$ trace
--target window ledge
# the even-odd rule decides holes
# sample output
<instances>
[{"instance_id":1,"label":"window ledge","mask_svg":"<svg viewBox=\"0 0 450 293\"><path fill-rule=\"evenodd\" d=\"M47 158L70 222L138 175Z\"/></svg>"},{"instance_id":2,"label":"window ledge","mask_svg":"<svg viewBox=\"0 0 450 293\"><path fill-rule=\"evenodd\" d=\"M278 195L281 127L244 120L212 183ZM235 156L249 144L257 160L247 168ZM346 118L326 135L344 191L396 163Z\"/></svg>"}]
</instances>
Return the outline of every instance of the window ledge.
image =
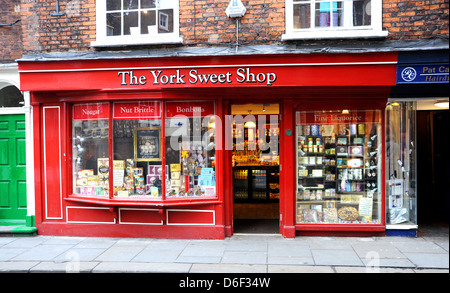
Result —
<instances>
[{"instance_id":1,"label":"window ledge","mask_svg":"<svg viewBox=\"0 0 450 293\"><path fill-rule=\"evenodd\" d=\"M388 36L389 32L387 31L363 30L337 30L317 31L313 31L301 31L289 32L282 35L282 41L302 40L321 39L340 39L345 38L349 39L366 38L384 38Z\"/></svg>"},{"instance_id":2,"label":"window ledge","mask_svg":"<svg viewBox=\"0 0 450 293\"><path fill-rule=\"evenodd\" d=\"M123 37L115 38L115 37L98 40L91 42L91 47L118 47L122 46L141 45L152 45L175 44L183 44L183 38L178 36L160 36L156 38L149 39L149 37L143 37L121 38Z\"/></svg>"},{"instance_id":3,"label":"window ledge","mask_svg":"<svg viewBox=\"0 0 450 293\"><path fill-rule=\"evenodd\" d=\"M133 199L119 198L95 197L82 196L72 195L65 199L67 202L86 203L111 207L118 206L149 207L158 207L160 208L169 207L196 205L222 204L222 201L215 197L197 198L167 199L163 201L162 199Z\"/></svg>"}]
</instances>

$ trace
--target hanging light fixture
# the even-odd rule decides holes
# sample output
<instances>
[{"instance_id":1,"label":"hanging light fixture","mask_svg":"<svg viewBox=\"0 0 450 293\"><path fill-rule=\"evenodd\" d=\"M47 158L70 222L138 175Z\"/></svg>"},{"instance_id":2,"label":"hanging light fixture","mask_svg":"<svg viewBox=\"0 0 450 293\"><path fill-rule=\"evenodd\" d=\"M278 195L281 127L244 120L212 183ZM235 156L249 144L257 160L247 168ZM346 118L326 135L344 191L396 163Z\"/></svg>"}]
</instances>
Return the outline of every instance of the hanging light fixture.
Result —
<instances>
[{"instance_id":1,"label":"hanging light fixture","mask_svg":"<svg viewBox=\"0 0 450 293\"><path fill-rule=\"evenodd\" d=\"M256 123L252 120L248 121L244 124L244 127L251 128L256 128ZM251 115L251 110L247 111L249 112L249 115Z\"/></svg>"}]
</instances>

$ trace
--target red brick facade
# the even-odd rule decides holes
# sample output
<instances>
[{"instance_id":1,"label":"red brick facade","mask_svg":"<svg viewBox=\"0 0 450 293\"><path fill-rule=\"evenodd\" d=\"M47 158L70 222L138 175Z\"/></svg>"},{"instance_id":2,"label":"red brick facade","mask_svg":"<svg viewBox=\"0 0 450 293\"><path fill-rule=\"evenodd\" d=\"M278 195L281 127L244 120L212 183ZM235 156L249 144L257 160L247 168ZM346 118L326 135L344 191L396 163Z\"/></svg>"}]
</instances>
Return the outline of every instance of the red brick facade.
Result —
<instances>
[{"instance_id":1,"label":"red brick facade","mask_svg":"<svg viewBox=\"0 0 450 293\"><path fill-rule=\"evenodd\" d=\"M95 40L96 25L95 6L95 0L85 0L59 1L60 5L59 9L67 14L60 17L51 16L56 10L56 1L50 0L45 1L21 0L21 22L23 33L23 44L26 53L31 53L55 51L76 51L93 50L89 43ZM383 0L383 29L390 31L387 40L406 40L424 38L448 38L449 0ZM228 18L224 12L230 0L180 0L180 35L183 39L184 45L195 46L227 45L236 43L236 20ZM281 37L285 30L285 0L242 0L247 10L246 15L240 19L239 28L239 43L248 45L282 43ZM2 16L2 22L9 21ZM6 1L7 5L11 6L10 1ZM1 28L0 35L5 30Z\"/></svg>"},{"instance_id":2,"label":"red brick facade","mask_svg":"<svg viewBox=\"0 0 450 293\"><path fill-rule=\"evenodd\" d=\"M21 18L20 11L20 0L9 0L7 1L0 1L0 24L3 24L0 27L0 63L9 63L14 61L22 56L22 43L21 39L22 33L22 27L20 22L15 22Z\"/></svg>"},{"instance_id":3,"label":"red brick facade","mask_svg":"<svg viewBox=\"0 0 450 293\"><path fill-rule=\"evenodd\" d=\"M395 40L419 39L423 38L444 37L449 37L449 0L411 0L407 1L393 0L383 0L383 25L384 29L389 31L389 38Z\"/></svg>"}]
</instances>

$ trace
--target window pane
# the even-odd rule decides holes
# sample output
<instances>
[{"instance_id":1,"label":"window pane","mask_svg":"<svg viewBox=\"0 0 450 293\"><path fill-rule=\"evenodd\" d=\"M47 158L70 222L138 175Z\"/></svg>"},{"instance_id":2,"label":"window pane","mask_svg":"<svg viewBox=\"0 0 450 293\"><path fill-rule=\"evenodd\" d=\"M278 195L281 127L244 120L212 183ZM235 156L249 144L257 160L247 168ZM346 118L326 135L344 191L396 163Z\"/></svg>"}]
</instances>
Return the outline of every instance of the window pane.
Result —
<instances>
[{"instance_id":1,"label":"window pane","mask_svg":"<svg viewBox=\"0 0 450 293\"><path fill-rule=\"evenodd\" d=\"M155 8L156 6L156 0L141 0L141 9L146 8Z\"/></svg>"},{"instance_id":2,"label":"window pane","mask_svg":"<svg viewBox=\"0 0 450 293\"><path fill-rule=\"evenodd\" d=\"M343 9L341 1L328 1L326 2L316 3L315 14L316 12L315 19L315 27L334 27L343 26Z\"/></svg>"},{"instance_id":3,"label":"window pane","mask_svg":"<svg viewBox=\"0 0 450 293\"><path fill-rule=\"evenodd\" d=\"M123 0L123 10L125 10L138 9L139 1L140 0Z\"/></svg>"},{"instance_id":4,"label":"window pane","mask_svg":"<svg viewBox=\"0 0 450 293\"><path fill-rule=\"evenodd\" d=\"M166 198L173 198L198 197L207 196L216 196L215 163L215 131L214 102L208 102L199 103L191 102L166 102L166 161L168 172L168 177L166 188Z\"/></svg>"},{"instance_id":5,"label":"window pane","mask_svg":"<svg viewBox=\"0 0 450 293\"><path fill-rule=\"evenodd\" d=\"M297 223L307 223L328 224L332 223L347 224L382 224L381 192L381 111L375 110L373 111L333 111L297 112L297 163Z\"/></svg>"},{"instance_id":6,"label":"window pane","mask_svg":"<svg viewBox=\"0 0 450 293\"><path fill-rule=\"evenodd\" d=\"M107 11L120 10L121 10L121 0L107 0L106 7L107 7Z\"/></svg>"},{"instance_id":7,"label":"window pane","mask_svg":"<svg viewBox=\"0 0 450 293\"><path fill-rule=\"evenodd\" d=\"M129 102L127 103L114 103L113 137L114 163L113 161L114 187L114 196L128 198L162 198L162 170L161 166L162 160L161 129L161 113L160 102Z\"/></svg>"},{"instance_id":8,"label":"window pane","mask_svg":"<svg viewBox=\"0 0 450 293\"><path fill-rule=\"evenodd\" d=\"M298 29L309 28L311 27L311 8L310 10L311 5L309 4L295 4L294 7L294 29Z\"/></svg>"},{"instance_id":9,"label":"window pane","mask_svg":"<svg viewBox=\"0 0 450 293\"><path fill-rule=\"evenodd\" d=\"M107 16L107 36L116 36L121 35L121 13L108 13Z\"/></svg>"},{"instance_id":10,"label":"window pane","mask_svg":"<svg viewBox=\"0 0 450 293\"><path fill-rule=\"evenodd\" d=\"M124 12L124 35L138 35L140 34L140 30L138 26L138 12Z\"/></svg>"},{"instance_id":11,"label":"window pane","mask_svg":"<svg viewBox=\"0 0 450 293\"><path fill-rule=\"evenodd\" d=\"M146 10L141 12L141 34L157 34L156 17L156 11Z\"/></svg>"},{"instance_id":12,"label":"window pane","mask_svg":"<svg viewBox=\"0 0 450 293\"><path fill-rule=\"evenodd\" d=\"M371 0L354 0L353 3L353 26L360 26L371 25Z\"/></svg>"},{"instance_id":13,"label":"window pane","mask_svg":"<svg viewBox=\"0 0 450 293\"><path fill-rule=\"evenodd\" d=\"M73 110L72 135L73 135L72 145L73 149L73 192L76 194L94 196L109 196L109 155L108 140L109 128L108 124L109 108L109 104L105 103L99 103L97 104L92 104L74 105Z\"/></svg>"},{"instance_id":14,"label":"window pane","mask_svg":"<svg viewBox=\"0 0 450 293\"><path fill-rule=\"evenodd\" d=\"M168 9L164 10L159 10L158 13L158 32L161 33L172 33L173 31L173 9Z\"/></svg>"}]
</instances>

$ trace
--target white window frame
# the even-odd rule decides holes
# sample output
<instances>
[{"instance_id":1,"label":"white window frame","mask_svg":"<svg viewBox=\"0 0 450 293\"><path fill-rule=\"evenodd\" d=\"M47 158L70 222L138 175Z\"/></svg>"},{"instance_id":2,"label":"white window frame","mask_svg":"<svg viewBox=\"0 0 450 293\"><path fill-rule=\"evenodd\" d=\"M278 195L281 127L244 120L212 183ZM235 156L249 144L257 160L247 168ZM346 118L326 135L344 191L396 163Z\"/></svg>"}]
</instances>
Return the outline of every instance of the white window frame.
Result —
<instances>
[{"instance_id":1,"label":"white window frame","mask_svg":"<svg viewBox=\"0 0 450 293\"><path fill-rule=\"evenodd\" d=\"M294 0L285 0L285 18L286 28L285 32L282 36L282 41L295 40L320 39L332 39L355 38L380 38L388 36L388 31L383 31L382 26L382 0L371 0L371 26L361 26L353 27L351 21L344 19L344 27L327 27L304 29L294 29ZM343 0L346 1L353 1L351 0Z\"/></svg>"},{"instance_id":2,"label":"white window frame","mask_svg":"<svg viewBox=\"0 0 450 293\"><path fill-rule=\"evenodd\" d=\"M163 44L181 44L183 41L179 34L179 2L178 0L173 8L174 19L173 20L173 33L152 34L111 36L107 36L106 18L107 14L106 5L106 0L96 0L96 40L90 43L92 47L102 47L109 46L107 47L132 45Z\"/></svg>"}]
</instances>

